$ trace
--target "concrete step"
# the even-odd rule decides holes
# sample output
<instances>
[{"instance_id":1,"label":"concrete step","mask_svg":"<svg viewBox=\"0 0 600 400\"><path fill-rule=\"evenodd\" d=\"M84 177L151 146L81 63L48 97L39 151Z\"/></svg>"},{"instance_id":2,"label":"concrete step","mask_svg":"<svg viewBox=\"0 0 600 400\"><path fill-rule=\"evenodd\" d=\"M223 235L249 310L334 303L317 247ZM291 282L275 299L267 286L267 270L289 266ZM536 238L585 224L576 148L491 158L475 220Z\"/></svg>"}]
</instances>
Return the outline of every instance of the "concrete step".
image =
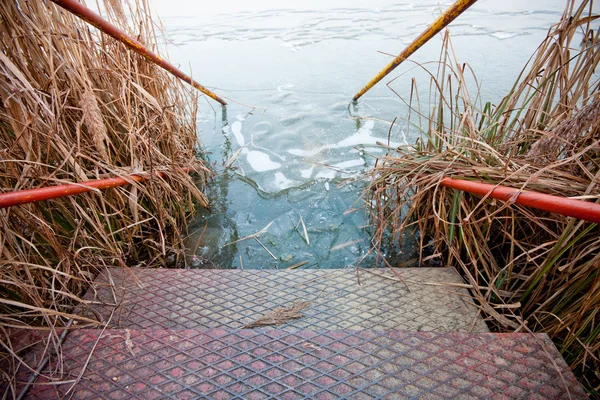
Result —
<instances>
[{"instance_id":1,"label":"concrete step","mask_svg":"<svg viewBox=\"0 0 600 400\"><path fill-rule=\"evenodd\" d=\"M199 398L222 399L337 399L414 398L437 399L557 399L562 398L585 399L585 393L547 336L542 334L459 333L337 330L316 332L307 330L295 331L259 328L251 330L151 329L116 329L110 330L80 329L69 334L63 348L64 376L47 376L78 381L77 385L71 390L72 383L48 385L46 379L39 379L27 396L33 399L63 398L67 392L75 399L150 399L167 398L186 399Z\"/></svg>"},{"instance_id":2,"label":"concrete step","mask_svg":"<svg viewBox=\"0 0 600 400\"><path fill-rule=\"evenodd\" d=\"M487 326L480 317L466 289L459 287L463 282L455 270L448 268L415 268L397 269L395 274L386 269L374 270L370 273L351 270L203 270L135 269L111 269L100 275L85 297L91 304L78 312L88 317L110 322L109 327L140 329L150 328L185 329L241 328L280 306L289 306L296 301L307 301L311 303L303 312L305 317L284 324L283 329L341 330L384 330L453 332L488 332ZM448 283L455 286L432 285L433 283Z\"/></svg>"}]
</instances>

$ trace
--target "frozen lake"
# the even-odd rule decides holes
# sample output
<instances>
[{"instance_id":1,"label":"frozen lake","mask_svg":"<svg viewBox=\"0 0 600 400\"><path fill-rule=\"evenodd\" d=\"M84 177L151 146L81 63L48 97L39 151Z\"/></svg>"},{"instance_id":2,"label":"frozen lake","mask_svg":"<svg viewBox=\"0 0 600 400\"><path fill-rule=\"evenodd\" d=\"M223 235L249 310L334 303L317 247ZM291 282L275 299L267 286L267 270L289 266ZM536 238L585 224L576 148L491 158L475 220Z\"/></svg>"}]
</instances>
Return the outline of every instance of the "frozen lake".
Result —
<instances>
[{"instance_id":1,"label":"frozen lake","mask_svg":"<svg viewBox=\"0 0 600 400\"><path fill-rule=\"evenodd\" d=\"M225 111L215 103L201 100L198 122L201 138L218 173L209 193L213 206L212 213L200 213L192 224L188 245L197 267L241 268L284 268L308 260L302 268L339 268L355 265L370 246L364 211L346 212L363 206L358 198L364 186L361 182L340 183L373 166L376 157L386 153L377 143L386 143L391 121L407 114L406 106L385 84L398 76L390 85L400 95L408 97L412 76L417 78L427 94L429 82L426 75L411 62L404 63L354 105L349 104L353 95L390 61L390 54L397 54L452 2L371 1L367 3L359 1L236 1L202 2L187 0L151 0L152 7L166 28L169 60L229 101ZM470 63L478 76L484 101L497 102L512 85L518 74L551 25L560 18L565 2L556 0L508 1L481 0L449 26L459 61ZM409 60L427 64L435 71L441 43L439 34ZM391 129L391 146L414 142L416 132L399 122ZM260 237L261 244L252 239L225 246L270 224L268 232ZM408 262L414 257L409 240L401 258ZM305 240L300 215L305 223L310 244Z\"/></svg>"}]
</instances>

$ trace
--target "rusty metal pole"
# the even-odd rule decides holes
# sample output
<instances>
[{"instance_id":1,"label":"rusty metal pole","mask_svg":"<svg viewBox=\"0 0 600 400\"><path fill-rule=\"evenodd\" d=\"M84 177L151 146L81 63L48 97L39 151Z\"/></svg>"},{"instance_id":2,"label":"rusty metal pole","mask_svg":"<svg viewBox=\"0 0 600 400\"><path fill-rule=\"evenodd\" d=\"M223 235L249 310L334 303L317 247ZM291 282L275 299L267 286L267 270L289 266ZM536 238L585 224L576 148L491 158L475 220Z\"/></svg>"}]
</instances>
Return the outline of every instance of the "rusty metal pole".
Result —
<instances>
[{"instance_id":1,"label":"rusty metal pole","mask_svg":"<svg viewBox=\"0 0 600 400\"><path fill-rule=\"evenodd\" d=\"M103 32L117 40L144 57L148 60L158 65L178 78L190 84L194 87L221 104L226 105L225 101L205 87L197 82L155 53L150 50L141 43L91 10L75 0L51 0L56 4L64 8L97 28Z\"/></svg>"},{"instance_id":2,"label":"rusty metal pole","mask_svg":"<svg viewBox=\"0 0 600 400\"><path fill-rule=\"evenodd\" d=\"M353 101L357 100L388 74L417 50L467 9L478 0L458 0L438 18L422 33L410 44L380 72L362 89L353 97Z\"/></svg>"}]
</instances>

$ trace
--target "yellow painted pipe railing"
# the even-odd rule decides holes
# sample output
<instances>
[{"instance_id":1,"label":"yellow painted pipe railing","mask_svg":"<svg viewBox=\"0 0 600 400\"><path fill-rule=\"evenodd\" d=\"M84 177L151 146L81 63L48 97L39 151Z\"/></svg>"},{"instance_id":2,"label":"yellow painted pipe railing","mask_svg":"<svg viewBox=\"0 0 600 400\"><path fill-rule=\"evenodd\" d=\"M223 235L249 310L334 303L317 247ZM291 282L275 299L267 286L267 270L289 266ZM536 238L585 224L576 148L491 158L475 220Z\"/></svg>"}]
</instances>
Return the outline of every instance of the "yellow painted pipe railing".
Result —
<instances>
[{"instance_id":1,"label":"yellow painted pipe railing","mask_svg":"<svg viewBox=\"0 0 600 400\"><path fill-rule=\"evenodd\" d=\"M352 99L356 101L382 79L422 46L436 34L449 24L478 0L458 0L438 18L422 33L410 44L380 72L362 89Z\"/></svg>"}]
</instances>

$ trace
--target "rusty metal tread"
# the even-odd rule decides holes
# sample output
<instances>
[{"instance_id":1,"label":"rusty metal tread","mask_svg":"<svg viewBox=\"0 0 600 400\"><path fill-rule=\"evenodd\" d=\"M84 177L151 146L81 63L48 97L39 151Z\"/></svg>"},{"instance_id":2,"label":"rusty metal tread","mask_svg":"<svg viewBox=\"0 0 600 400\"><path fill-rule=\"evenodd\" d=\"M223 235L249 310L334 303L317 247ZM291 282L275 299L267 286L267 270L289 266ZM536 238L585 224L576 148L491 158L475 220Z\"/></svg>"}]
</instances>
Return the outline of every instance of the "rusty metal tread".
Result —
<instances>
[{"instance_id":1,"label":"rusty metal tread","mask_svg":"<svg viewBox=\"0 0 600 400\"><path fill-rule=\"evenodd\" d=\"M84 298L94 303L90 307L77 311L89 317L107 321L118 303L109 326L128 328L206 329L221 328L237 329L257 319L266 312L280 306L287 306L296 301L311 301L310 305L304 312L306 317L288 323L284 329L309 329L318 330L351 329L421 331L464 331L487 332L487 327L474 306L467 290L459 287L446 287L420 284L427 282L463 283L458 274L450 268L409 268L397 270L404 282L393 281L397 277L386 269L374 270L385 277L362 272L358 286L356 270L305 270L289 271L267 270L220 270L112 269L102 274ZM110 281L116 285L114 291L106 283Z\"/></svg>"},{"instance_id":2,"label":"rusty metal tread","mask_svg":"<svg viewBox=\"0 0 600 400\"><path fill-rule=\"evenodd\" d=\"M295 399L308 398L323 399L346 398L354 399L397 398L454 399L566 398L581 399L587 397L546 334L452 333L344 330L340 331L230 330L105 330L80 329L69 334L63 350L66 379L73 379L79 375L90 351L94 349L82 378L72 391L74 399L176 398L247 399ZM71 385L46 386L40 381L30 393L31 399L49 399L63 395Z\"/></svg>"}]
</instances>

